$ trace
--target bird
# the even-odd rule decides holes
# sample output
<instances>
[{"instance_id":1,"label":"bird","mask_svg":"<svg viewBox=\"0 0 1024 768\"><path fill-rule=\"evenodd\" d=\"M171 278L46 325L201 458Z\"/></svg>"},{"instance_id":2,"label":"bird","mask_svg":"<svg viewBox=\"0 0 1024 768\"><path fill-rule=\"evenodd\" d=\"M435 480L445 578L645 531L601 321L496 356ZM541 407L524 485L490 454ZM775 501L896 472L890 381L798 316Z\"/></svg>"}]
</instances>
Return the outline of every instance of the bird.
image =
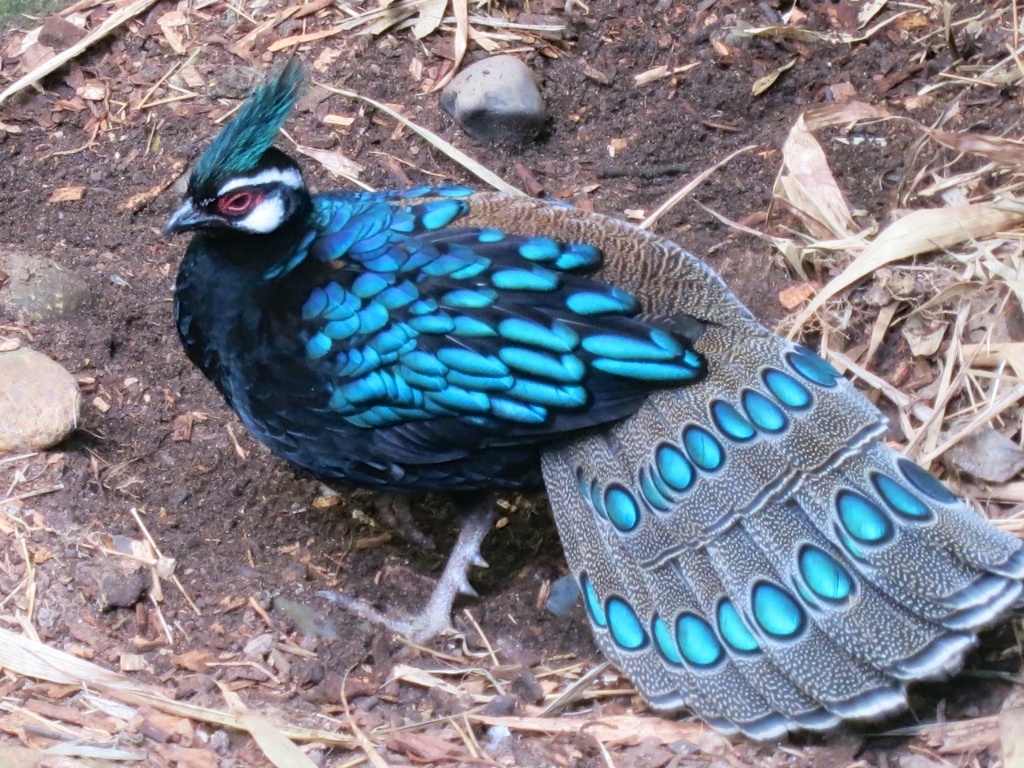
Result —
<instances>
[{"instance_id":1,"label":"bird","mask_svg":"<svg viewBox=\"0 0 1024 768\"><path fill-rule=\"evenodd\" d=\"M342 605L423 640L448 629L453 599L472 589L466 576L493 521L494 493L543 486L597 645L658 713L693 713L720 731L768 741L792 731L830 729L847 720L879 719L905 708L909 683L955 673L982 629L1000 621L1020 602L1024 564L1022 543L972 510L932 474L886 444L887 420L839 371L811 350L767 331L704 262L671 240L604 215L549 201L446 185L377 192L311 192L296 161L272 144L303 88L303 66L294 58L263 82L199 157L166 233L193 232L178 273L174 301L175 324L188 357L210 379L250 432L277 456L318 478L400 495L451 493L465 517L458 540L431 600L419 616L397 620L345 595Z\"/></svg>"}]
</instances>

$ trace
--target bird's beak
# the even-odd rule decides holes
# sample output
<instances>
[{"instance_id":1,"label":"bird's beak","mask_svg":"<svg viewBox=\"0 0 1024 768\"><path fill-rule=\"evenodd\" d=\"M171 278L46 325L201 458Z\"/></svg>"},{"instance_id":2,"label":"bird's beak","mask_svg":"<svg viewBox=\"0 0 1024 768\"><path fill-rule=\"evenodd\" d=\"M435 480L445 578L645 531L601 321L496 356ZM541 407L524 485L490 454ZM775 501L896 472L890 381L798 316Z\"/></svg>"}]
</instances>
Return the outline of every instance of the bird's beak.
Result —
<instances>
[{"instance_id":1,"label":"bird's beak","mask_svg":"<svg viewBox=\"0 0 1024 768\"><path fill-rule=\"evenodd\" d=\"M191 199L186 199L176 212L172 216L164 227L164 233L168 235L195 229L205 224L215 221L215 217L209 215L196 208Z\"/></svg>"}]
</instances>

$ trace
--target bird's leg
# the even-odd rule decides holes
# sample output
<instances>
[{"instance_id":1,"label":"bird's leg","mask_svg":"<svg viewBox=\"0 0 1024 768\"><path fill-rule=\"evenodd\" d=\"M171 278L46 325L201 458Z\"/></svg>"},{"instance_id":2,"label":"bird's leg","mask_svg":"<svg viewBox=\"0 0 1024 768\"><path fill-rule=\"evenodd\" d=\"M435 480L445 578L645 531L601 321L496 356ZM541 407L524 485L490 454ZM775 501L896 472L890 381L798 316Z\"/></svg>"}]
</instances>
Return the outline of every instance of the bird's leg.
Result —
<instances>
[{"instance_id":1,"label":"bird's leg","mask_svg":"<svg viewBox=\"0 0 1024 768\"><path fill-rule=\"evenodd\" d=\"M375 506L378 514L384 523L409 541L427 550L435 550L436 546L432 538L420 530L414 521L412 511L413 505L409 494L398 492L384 492L376 495Z\"/></svg>"},{"instance_id":2,"label":"bird's leg","mask_svg":"<svg viewBox=\"0 0 1024 768\"><path fill-rule=\"evenodd\" d=\"M495 516L493 500L490 495L479 495L467 500L460 510L461 526L457 540L450 554L443 573L423 610L417 614L403 618L390 618L362 601L337 592L319 592L319 594L362 618L382 625L390 630L404 635L416 642L422 643L452 629L451 619L452 607L458 595L463 594L476 597L476 592L468 582L468 571L471 566L488 567L480 553L480 545L490 530Z\"/></svg>"}]
</instances>

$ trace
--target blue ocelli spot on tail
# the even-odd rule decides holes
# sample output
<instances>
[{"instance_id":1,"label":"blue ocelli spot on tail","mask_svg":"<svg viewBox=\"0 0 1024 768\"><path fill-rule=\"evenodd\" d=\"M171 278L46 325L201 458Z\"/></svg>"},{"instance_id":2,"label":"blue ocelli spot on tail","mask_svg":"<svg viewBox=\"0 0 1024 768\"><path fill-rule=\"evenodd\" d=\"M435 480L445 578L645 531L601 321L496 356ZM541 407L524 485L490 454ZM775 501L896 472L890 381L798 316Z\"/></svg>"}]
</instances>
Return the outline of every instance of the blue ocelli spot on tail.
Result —
<instances>
[{"instance_id":1,"label":"blue ocelli spot on tail","mask_svg":"<svg viewBox=\"0 0 1024 768\"><path fill-rule=\"evenodd\" d=\"M652 625L652 633L658 650L662 657L669 663L675 665L680 665L682 661L678 648L671 635L667 626L661 617L655 616Z\"/></svg>"},{"instance_id":2,"label":"blue ocelli spot on tail","mask_svg":"<svg viewBox=\"0 0 1024 768\"><path fill-rule=\"evenodd\" d=\"M634 610L626 601L618 597L611 597L607 600L605 610L609 630L615 643L625 650L640 650L648 644L648 636Z\"/></svg>"},{"instance_id":3,"label":"blue ocelli spot on tail","mask_svg":"<svg viewBox=\"0 0 1024 768\"><path fill-rule=\"evenodd\" d=\"M642 468L639 473L639 487L644 499L650 507L659 512L669 512L672 508L672 503L666 489L662 488L660 483L656 482L656 473L647 468Z\"/></svg>"},{"instance_id":4,"label":"blue ocelli spot on tail","mask_svg":"<svg viewBox=\"0 0 1024 768\"><path fill-rule=\"evenodd\" d=\"M595 291L585 291L573 293L566 297L565 304L570 310L579 315L588 316L600 314L624 314L636 311L637 305L634 298L617 288L609 288L607 293L599 293Z\"/></svg>"},{"instance_id":5,"label":"blue ocelli spot on tail","mask_svg":"<svg viewBox=\"0 0 1024 768\"><path fill-rule=\"evenodd\" d=\"M659 476L671 489L680 492L686 491L693 482L695 474L692 464L677 447L669 443L663 443L655 450L655 467Z\"/></svg>"},{"instance_id":6,"label":"blue ocelli spot on tail","mask_svg":"<svg viewBox=\"0 0 1024 768\"><path fill-rule=\"evenodd\" d=\"M786 429L788 425L788 419L780 408L768 398L759 392L752 390L744 390L741 399L743 407L748 419L760 430L770 433L778 433Z\"/></svg>"},{"instance_id":7,"label":"blue ocelli spot on tail","mask_svg":"<svg viewBox=\"0 0 1024 768\"><path fill-rule=\"evenodd\" d=\"M530 270L513 268L500 270L493 273L490 278L493 285L498 289L513 291L530 291L541 292L554 291L559 285L560 281L557 273L544 269L536 267Z\"/></svg>"},{"instance_id":8,"label":"blue ocelli spot on tail","mask_svg":"<svg viewBox=\"0 0 1024 768\"><path fill-rule=\"evenodd\" d=\"M445 199L423 204L420 214L420 220L423 227L428 230L436 230L446 226L467 211L468 207L465 202L451 199ZM441 190L437 190L438 194L442 194Z\"/></svg>"},{"instance_id":9,"label":"blue ocelli spot on tail","mask_svg":"<svg viewBox=\"0 0 1024 768\"><path fill-rule=\"evenodd\" d=\"M553 260L559 256L562 249L560 244L551 238L543 237L532 237L523 241L518 248L520 255L527 260L544 262Z\"/></svg>"},{"instance_id":10,"label":"blue ocelli spot on tail","mask_svg":"<svg viewBox=\"0 0 1024 768\"><path fill-rule=\"evenodd\" d=\"M762 581L756 584L753 590L752 601L754 618L763 631L773 637L781 639L790 639L800 634L807 624L804 612L795 599L789 595L786 591L774 584Z\"/></svg>"},{"instance_id":11,"label":"blue ocelli spot on tail","mask_svg":"<svg viewBox=\"0 0 1024 768\"><path fill-rule=\"evenodd\" d=\"M677 618L676 629L679 649L684 660L693 666L706 668L713 666L723 658L724 651L712 628L703 618L691 613L684 613Z\"/></svg>"},{"instance_id":12,"label":"blue ocelli spot on tail","mask_svg":"<svg viewBox=\"0 0 1024 768\"><path fill-rule=\"evenodd\" d=\"M427 185L418 186L398 191L398 197L401 199L408 199L422 197L430 195L434 192L434 187Z\"/></svg>"},{"instance_id":13,"label":"blue ocelli spot on tail","mask_svg":"<svg viewBox=\"0 0 1024 768\"><path fill-rule=\"evenodd\" d=\"M614 484L608 487L604 494L604 505L609 519L616 529L622 532L629 532L637 526L640 518L640 510L635 498L627 489L620 485Z\"/></svg>"},{"instance_id":14,"label":"blue ocelli spot on tail","mask_svg":"<svg viewBox=\"0 0 1024 768\"><path fill-rule=\"evenodd\" d=\"M479 231L477 238L479 243L490 243L499 242L507 237L504 232L498 229L492 228L486 228Z\"/></svg>"},{"instance_id":15,"label":"blue ocelli spot on tail","mask_svg":"<svg viewBox=\"0 0 1024 768\"><path fill-rule=\"evenodd\" d=\"M325 356L331 351L333 344L332 340L328 336L321 332L316 332L306 343L306 353L308 358L312 360L319 359Z\"/></svg>"},{"instance_id":16,"label":"blue ocelli spot on tail","mask_svg":"<svg viewBox=\"0 0 1024 768\"><path fill-rule=\"evenodd\" d=\"M882 510L870 500L858 493L844 489L837 494L836 505L842 525L849 535L859 543L877 545L887 542L893 535L893 526Z\"/></svg>"},{"instance_id":17,"label":"blue ocelli spot on tail","mask_svg":"<svg viewBox=\"0 0 1024 768\"><path fill-rule=\"evenodd\" d=\"M308 321L314 319L327 309L328 303L328 297L326 293L323 289L318 287L313 289L306 301L303 305L301 311L301 315L302 319Z\"/></svg>"},{"instance_id":18,"label":"blue ocelli spot on tail","mask_svg":"<svg viewBox=\"0 0 1024 768\"><path fill-rule=\"evenodd\" d=\"M763 374L763 379L770 392L784 405L795 410L801 410L810 406L812 400L810 392L794 378L788 374L776 369L766 369Z\"/></svg>"},{"instance_id":19,"label":"blue ocelli spot on tail","mask_svg":"<svg viewBox=\"0 0 1024 768\"><path fill-rule=\"evenodd\" d=\"M853 588L853 580L847 569L828 553L812 545L805 545L798 554L799 571L807 585L814 594L830 603L844 603L849 598Z\"/></svg>"},{"instance_id":20,"label":"blue ocelli spot on tail","mask_svg":"<svg viewBox=\"0 0 1024 768\"><path fill-rule=\"evenodd\" d=\"M705 471L710 472L718 469L724 461L724 452L717 440L708 432L699 426L690 426L683 431L683 444L690 459L696 466Z\"/></svg>"},{"instance_id":21,"label":"blue ocelli spot on tail","mask_svg":"<svg viewBox=\"0 0 1024 768\"><path fill-rule=\"evenodd\" d=\"M842 376L834 367L820 357L804 347L798 346L795 351L786 355L787 361L794 370L807 381L829 388L834 387L836 383Z\"/></svg>"},{"instance_id":22,"label":"blue ocelli spot on tail","mask_svg":"<svg viewBox=\"0 0 1024 768\"><path fill-rule=\"evenodd\" d=\"M882 499L893 512L903 517L919 522L931 520L933 515L929 507L909 490L896 481L884 474L877 473L872 475L871 480L876 490Z\"/></svg>"},{"instance_id":23,"label":"blue ocelli spot on tail","mask_svg":"<svg viewBox=\"0 0 1024 768\"><path fill-rule=\"evenodd\" d=\"M719 604L717 611L717 620L719 632L729 647L734 651L741 654L751 654L760 650L760 646L744 620L740 616L733 603L728 599L723 599Z\"/></svg>"},{"instance_id":24,"label":"blue ocelli spot on tail","mask_svg":"<svg viewBox=\"0 0 1024 768\"><path fill-rule=\"evenodd\" d=\"M745 442L754 437L756 433L751 423L742 416L732 404L718 399L711 404L711 416L718 430L728 438L737 442Z\"/></svg>"},{"instance_id":25,"label":"blue ocelli spot on tail","mask_svg":"<svg viewBox=\"0 0 1024 768\"><path fill-rule=\"evenodd\" d=\"M585 572L580 575L579 580L586 607L592 622L600 627L606 627L608 623L607 617L604 609L594 587Z\"/></svg>"},{"instance_id":26,"label":"blue ocelli spot on tail","mask_svg":"<svg viewBox=\"0 0 1024 768\"><path fill-rule=\"evenodd\" d=\"M586 243L571 243L563 246L565 250L554 260L554 266L560 270L569 271L585 268L595 268L600 266L603 256L602 252L594 246Z\"/></svg>"},{"instance_id":27,"label":"blue ocelli spot on tail","mask_svg":"<svg viewBox=\"0 0 1024 768\"><path fill-rule=\"evenodd\" d=\"M902 457L897 463L904 477L920 491L938 502L946 504L955 504L958 500L935 476L908 459Z\"/></svg>"},{"instance_id":28,"label":"blue ocelli spot on tail","mask_svg":"<svg viewBox=\"0 0 1024 768\"><path fill-rule=\"evenodd\" d=\"M434 188L433 193L439 196L449 198L463 198L471 196L475 194L475 190L471 188L457 185L450 185L444 187Z\"/></svg>"}]
</instances>

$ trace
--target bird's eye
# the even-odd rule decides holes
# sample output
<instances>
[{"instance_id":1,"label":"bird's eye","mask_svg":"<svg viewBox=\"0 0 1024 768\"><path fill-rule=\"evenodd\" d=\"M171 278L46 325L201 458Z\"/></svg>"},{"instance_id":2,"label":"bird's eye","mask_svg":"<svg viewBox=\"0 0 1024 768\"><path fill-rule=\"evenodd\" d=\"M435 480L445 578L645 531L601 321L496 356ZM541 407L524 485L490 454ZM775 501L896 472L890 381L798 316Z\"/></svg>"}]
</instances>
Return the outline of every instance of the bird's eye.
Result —
<instances>
[{"instance_id":1,"label":"bird's eye","mask_svg":"<svg viewBox=\"0 0 1024 768\"><path fill-rule=\"evenodd\" d=\"M262 199L262 196L246 190L234 191L217 198L216 203L218 212L227 216L237 216L245 214L252 210Z\"/></svg>"}]
</instances>

